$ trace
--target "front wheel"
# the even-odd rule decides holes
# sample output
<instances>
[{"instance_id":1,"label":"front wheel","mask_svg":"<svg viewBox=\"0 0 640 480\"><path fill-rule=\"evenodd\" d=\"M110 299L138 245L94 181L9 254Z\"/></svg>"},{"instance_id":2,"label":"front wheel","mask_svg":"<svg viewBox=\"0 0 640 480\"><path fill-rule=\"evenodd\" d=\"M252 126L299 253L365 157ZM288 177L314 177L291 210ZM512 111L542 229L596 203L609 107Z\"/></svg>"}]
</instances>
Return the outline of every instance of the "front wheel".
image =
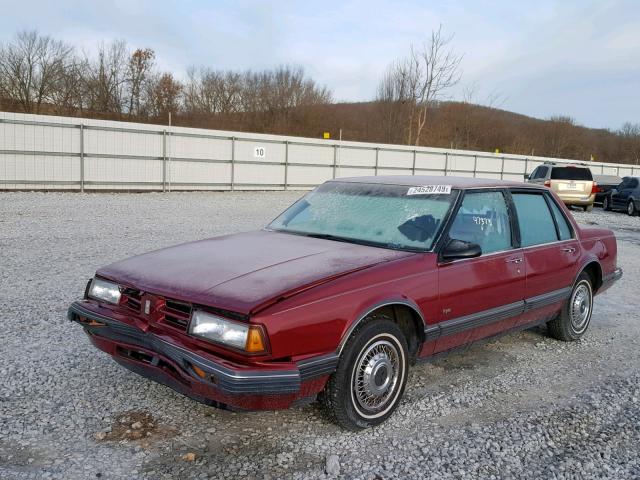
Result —
<instances>
[{"instance_id":1,"label":"front wheel","mask_svg":"<svg viewBox=\"0 0 640 480\"><path fill-rule=\"evenodd\" d=\"M408 369L408 353L407 340L398 325L383 316L369 321L355 331L345 345L337 369L329 380L322 396L323 404L334 421L344 428L355 431L374 426L384 422L398 406L406 384Z\"/></svg>"},{"instance_id":2,"label":"front wheel","mask_svg":"<svg viewBox=\"0 0 640 480\"><path fill-rule=\"evenodd\" d=\"M573 288L569 299L558 316L547 324L550 335L558 340L567 341L574 341L580 339L586 331L589 325L591 319L593 307L593 290L590 275L583 271L578 278Z\"/></svg>"},{"instance_id":3,"label":"front wheel","mask_svg":"<svg viewBox=\"0 0 640 480\"><path fill-rule=\"evenodd\" d=\"M627 212L629 216L635 216L637 215L637 211L636 206L634 200L630 200L628 203L627 208Z\"/></svg>"}]
</instances>

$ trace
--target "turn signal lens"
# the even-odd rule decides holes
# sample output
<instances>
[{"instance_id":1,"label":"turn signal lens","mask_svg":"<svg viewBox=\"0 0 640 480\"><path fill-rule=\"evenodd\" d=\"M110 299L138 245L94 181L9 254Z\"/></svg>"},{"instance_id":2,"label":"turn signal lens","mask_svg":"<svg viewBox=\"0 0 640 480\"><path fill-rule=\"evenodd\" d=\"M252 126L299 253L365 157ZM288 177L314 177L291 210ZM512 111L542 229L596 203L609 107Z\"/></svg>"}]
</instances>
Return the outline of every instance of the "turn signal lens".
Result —
<instances>
[{"instance_id":1,"label":"turn signal lens","mask_svg":"<svg viewBox=\"0 0 640 480\"><path fill-rule=\"evenodd\" d=\"M550 180L545 180L544 185L546 187L550 187L551 185L551 184Z\"/></svg>"},{"instance_id":2,"label":"turn signal lens","mask_svg":"<svg viewBox=\"0 0 640 480\"><path fill-rule=\"evenodd\" d=\"M246 345L245 350L250 353L257 353L266 351L265 345L263 337L261 328L257 326L250 326L248 333Z\"/></svg>"},{"instance_id":3,"label":"turn signal lens","mask_svg":"<svg viewBox=\"0 0 640 480\"><path fill-rule=\"evenodd\" d=\"M200 377L204 379L206 376L206 371L205 373L202 369L195 365L191 365L195 373Z\"/></svg>"}]
</instances>

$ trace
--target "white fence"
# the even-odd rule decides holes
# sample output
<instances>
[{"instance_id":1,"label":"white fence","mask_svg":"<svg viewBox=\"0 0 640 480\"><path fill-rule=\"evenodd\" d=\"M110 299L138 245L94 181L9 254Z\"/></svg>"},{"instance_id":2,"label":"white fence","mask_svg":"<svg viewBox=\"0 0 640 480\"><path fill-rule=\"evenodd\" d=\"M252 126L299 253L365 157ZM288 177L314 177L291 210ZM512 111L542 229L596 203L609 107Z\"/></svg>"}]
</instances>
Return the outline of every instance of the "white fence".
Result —
<instances>
[{"instance_id":1,"label":"white fence","mask_svg":"<svg viewBox=\"0 0 640 480\"><path fill-rule=\"evenodd\" d=\"M19 114L0 112L0 189L7 190L227 190L308 189L330 178L367 175L452 175L521 180L537 166L548 160L571 163L576 161L541 157L457 150L314 139L210 130L74 118ZM640 166L588 162L594 174L633 175L640 172Z\"/></svg>"}]
</instances>

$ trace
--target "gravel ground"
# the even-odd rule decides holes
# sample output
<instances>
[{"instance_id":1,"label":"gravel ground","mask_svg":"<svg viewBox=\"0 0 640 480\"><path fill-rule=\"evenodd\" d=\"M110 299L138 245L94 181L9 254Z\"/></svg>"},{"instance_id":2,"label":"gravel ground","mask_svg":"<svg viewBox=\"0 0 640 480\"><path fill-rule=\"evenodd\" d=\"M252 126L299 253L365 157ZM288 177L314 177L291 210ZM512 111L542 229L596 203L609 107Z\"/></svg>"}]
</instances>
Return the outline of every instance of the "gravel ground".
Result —
<instances>
[{"instance_id":1,"label":"gravel ground","mask_svg":"<svg viewBox=\"0 0 640 480\"><path fill-rule=\"evenodd\" d=\"M421 364L412 369L405 397L396 414L381 427L356 434L348 433L329 423L314 404L286 411L239 414L208 408L125 370L91 346L79 327L65 320L67 306L82 294L86 281L100 265L131 255L188 240L261 227L301 194L289 193L104 194L0 193L0 478L118 479L131 478L366 478L640 478L640 368L638 299L634 285L640 269L640 219L618 213L574 212L579 222L610 226L619 237L619 264L625 268L624 279L596 300L591 328L583 341L567 344L547 338L543 329L530 330L477 346L434 363Z\"/></svg>"}]
</instances>

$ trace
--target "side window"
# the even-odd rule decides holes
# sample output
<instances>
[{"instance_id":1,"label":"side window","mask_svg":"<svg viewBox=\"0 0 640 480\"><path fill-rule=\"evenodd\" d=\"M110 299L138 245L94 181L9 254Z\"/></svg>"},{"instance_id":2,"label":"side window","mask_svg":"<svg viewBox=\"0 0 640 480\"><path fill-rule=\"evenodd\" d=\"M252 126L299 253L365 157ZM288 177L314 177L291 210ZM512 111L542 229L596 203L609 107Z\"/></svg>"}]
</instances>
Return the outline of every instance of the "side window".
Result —
<instances>
[{"instance_id":1,"label":"side window","mask_svg":"<svg viewBox=\"0 0 640 480\"><path fill-rule=\"evenodd\" d=\"M518 221L521 237L521 245L524 247L558 241L554 221L543 194L529 193L513 193L512 195L518 217Z\"/></svg>"},{"instance_id":2,"label":"side window","mask_svg":"<svg viewBox=\"0 0 640 480\"><path fill-rule=\"evenodd\" d=\"M557 223L560 236L560 240L566 240L572 238L571 229L565 217L562 213L556 202L550 199L551 209Z\"/></svg>"},{"instance_id":3,"label":"side window","mask_svg":"<svg viewBox=\"0 0 640 480\"><path fill-rule=\"evenodd\" d=\"M467 192L450 228L449 238L462 240L478 244L481 248L483 254L510 249L512 245L508 210L504 195L500 192Z\"/></svg>"},{"instance_id":4,"label":"side window","mask_svg":"<svg viewBox=\"0 0 640 480\"><path fill-rule=\"evenodd\" d=\"M548 167L541 166L543 167L540 167L537 178L545 178L548 170Z\"/></svg>"},{"instance_id":5,"label":"side window","mask_svg":"<svg viewBox=\"0 0 640 480\"><path fill-rule=\"evenodd\" d=\"M638 179L634 178L630 181L629 188L630 188L634 189L638 187Z\"/></svg>"},{"instance_id":6,"label":"side window","mask_svg":"<svg viewBox=\"0 0 640 480\"><path fill-rule=\"evenodd\" d=\"M540 167L537 167L530 175L529 179L535 179L539 177L540 169Z\"/></svg>"}]
</instances>

